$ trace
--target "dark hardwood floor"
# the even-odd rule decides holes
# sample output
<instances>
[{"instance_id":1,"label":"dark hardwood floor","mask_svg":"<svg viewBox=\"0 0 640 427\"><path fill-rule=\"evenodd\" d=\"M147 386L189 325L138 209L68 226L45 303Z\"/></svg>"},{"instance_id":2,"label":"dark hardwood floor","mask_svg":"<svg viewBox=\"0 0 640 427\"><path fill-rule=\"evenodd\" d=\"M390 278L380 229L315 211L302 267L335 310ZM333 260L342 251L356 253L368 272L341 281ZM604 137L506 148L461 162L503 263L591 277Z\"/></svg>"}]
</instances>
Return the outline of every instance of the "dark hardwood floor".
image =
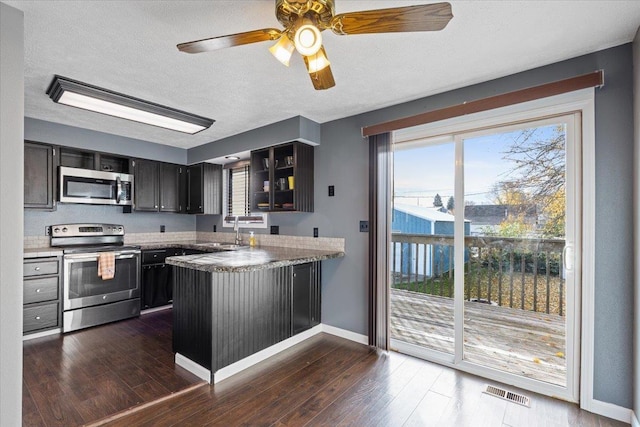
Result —
<instances>
[{"instance_id":1,"label":"dark hardwood floor","mask_svg":"<svg viewBox=\"0 0 640 427\"><path fill-rule=\"evenodd\" d=\"M488 384L500 385L474 376L400 354L375 351L366 346L327 334L320 334L216 385L197 385L196 379L173 365L173 357L170 353L170 313L162 312L65 336L25 343L25 396L23 402L25 425L73 425L86 423L92 426L234 426L238 425L315 426L621 426L625 424L583 411L575 405L509 387L507 389L525 394L531 398L530 408L481 393ZM164 395L161 401L149 403L156 395ZM59 353L71 353L75 357L62 357ZM106 356L120 351L122 357ZM190 386L181 393L170 393Z\"/></svg>"},{"instance_id":2,"label":"dark hardwood floor","mask_svg":"<svg viewBox=\"0 0 640 427\"><path fill-rule=\"evenodd\" d=\"M23 426L75 426L89 423L138 405L148 403L204 382L182 368L174 366L174 357L171 347L171 310L163 310L133 319L92 328L63 335L58 335L25 341L23 345Z\"/></svg>"}]
</instances>

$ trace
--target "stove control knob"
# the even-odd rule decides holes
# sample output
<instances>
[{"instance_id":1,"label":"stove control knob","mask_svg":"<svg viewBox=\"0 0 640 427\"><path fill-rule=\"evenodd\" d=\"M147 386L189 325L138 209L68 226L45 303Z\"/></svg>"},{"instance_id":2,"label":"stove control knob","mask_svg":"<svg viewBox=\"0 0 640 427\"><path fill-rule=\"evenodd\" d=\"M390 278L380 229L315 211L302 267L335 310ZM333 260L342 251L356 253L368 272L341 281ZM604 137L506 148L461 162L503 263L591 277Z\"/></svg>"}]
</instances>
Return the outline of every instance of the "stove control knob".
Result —
<instances>
[{"instance_id":1,"label":"stove control knob","mask_svg":"<svg viewBox=\"0 0 640 427\"><path fill-rule=\"evenodd\" d=\"M68 231L67 227L63 227L62 230L62 232L67 232Z\"/></svg>"},{"instance_id":2,"label":"stove control knob","mask_svg":"<svg viewBox=\"0 0 640 427\"><path fill-rule=\"evenodd\" d=\"M53 229L54 234L55 233L59 233L60 232L60 228L57 227Z\"/></svg>"},{"instance_id":3,"label":"stove control knob","mask_svg":"<svg viewBox=\"0 0 640 427\"><path fill-rule=\"evenodd\" d=\"M123 231L123 227L118 227L118 231L121 232Z\"/></svg>"}]
</instances>

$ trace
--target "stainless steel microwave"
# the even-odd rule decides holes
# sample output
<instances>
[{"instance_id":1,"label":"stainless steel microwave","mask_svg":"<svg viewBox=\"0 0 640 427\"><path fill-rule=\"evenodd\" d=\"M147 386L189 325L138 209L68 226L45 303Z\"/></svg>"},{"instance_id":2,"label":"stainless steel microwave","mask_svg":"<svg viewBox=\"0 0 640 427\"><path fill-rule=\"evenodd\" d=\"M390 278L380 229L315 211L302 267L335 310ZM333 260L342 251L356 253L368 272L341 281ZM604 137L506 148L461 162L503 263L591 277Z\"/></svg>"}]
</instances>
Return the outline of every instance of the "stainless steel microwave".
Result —
<instances>
[{"instance_id":1,"label":"stainless steel microwave","mask_svg":"<svg viewBox=\"0 0 640 427\"><path fill-rule=\"evenodd\" d=\"M61 166L59 169L59 201L63 203L76 203L110 205L132 205L133 195L133 175L120 173L74 168Z\"/></svg>"}]
</instances>

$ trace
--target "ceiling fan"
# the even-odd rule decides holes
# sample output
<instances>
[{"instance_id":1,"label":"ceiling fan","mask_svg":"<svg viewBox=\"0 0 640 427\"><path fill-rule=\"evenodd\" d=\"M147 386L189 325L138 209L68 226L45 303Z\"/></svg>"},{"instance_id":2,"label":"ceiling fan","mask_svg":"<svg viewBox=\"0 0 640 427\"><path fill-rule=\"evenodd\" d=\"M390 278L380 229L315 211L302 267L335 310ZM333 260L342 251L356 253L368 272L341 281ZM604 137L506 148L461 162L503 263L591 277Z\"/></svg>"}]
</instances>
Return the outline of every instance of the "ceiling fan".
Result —
<instances>
[{"instance_id":1,"label":"ceiling fan","mask_svg":"<svg viewBox=\"0 0 640 427\"><path fill-rule=\"evenodd\" d=\"M339 35L397 32L436 31L443 29L453 17L450 4L446 2L347 13L334 15L334 0L276 0L276 18L286 28L282 30L268 28L188 42L176 45L180 51L188 53L198 53L257 42L279 40L269 50L279 61L288 67L294 48L301 54L316 91L333 87L335 83L322 42L321 32L328 29Z\"/></svg>"}]
</instances>

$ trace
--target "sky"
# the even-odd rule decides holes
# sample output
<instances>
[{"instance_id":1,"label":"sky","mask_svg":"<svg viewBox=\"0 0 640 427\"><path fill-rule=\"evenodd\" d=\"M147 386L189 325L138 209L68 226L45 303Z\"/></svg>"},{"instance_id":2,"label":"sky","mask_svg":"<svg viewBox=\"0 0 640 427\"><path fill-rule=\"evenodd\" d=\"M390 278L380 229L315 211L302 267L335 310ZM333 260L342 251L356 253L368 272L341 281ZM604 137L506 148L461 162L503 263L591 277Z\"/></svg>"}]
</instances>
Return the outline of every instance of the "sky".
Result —
<instances>
[{"instance_id":1,"label":"sky","mask_svg":"<svg viewBox=\"0 0 640 427\"><path fill-rule=\"evenodd\" d=\"M394 191L397 203L416 204L423 206L432 206L435 193L439 194L445 207L449 198L454 195L454 144L452 139L449 143L398 150L394 151ZM520 130L510 132L487 135L464 140L465 192L465 201L470 201L476 204L493 204L492 189L496 183L514 177L510 172L514 164L504 159L504 154L513 142L515 137L520 134ZM539 127L535 134L540 138L548 138L552 133L554 126Z\"/></svg>"}]
</instances>

